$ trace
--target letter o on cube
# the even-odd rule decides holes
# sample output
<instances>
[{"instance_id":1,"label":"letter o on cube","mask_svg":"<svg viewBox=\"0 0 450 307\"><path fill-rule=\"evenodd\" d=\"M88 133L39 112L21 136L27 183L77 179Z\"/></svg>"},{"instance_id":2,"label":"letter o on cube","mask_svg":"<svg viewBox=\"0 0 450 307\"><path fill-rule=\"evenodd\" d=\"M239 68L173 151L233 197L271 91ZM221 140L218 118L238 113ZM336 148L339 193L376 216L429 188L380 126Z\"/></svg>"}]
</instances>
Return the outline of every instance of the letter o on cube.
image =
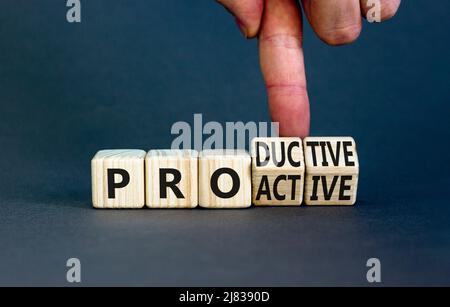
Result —
<instances>
[{"instance_id":1,"label":"letter o on cube","mask_svg":"<svg viewBox=\"0 0 450 307\"><path fill-rule=\"evenodd\" d=\"M207 208L245 208L251 206L251 157L246 151L236 150L205 150L200 153L199 164L199 206Z\"/></svg>"}]
</instances>

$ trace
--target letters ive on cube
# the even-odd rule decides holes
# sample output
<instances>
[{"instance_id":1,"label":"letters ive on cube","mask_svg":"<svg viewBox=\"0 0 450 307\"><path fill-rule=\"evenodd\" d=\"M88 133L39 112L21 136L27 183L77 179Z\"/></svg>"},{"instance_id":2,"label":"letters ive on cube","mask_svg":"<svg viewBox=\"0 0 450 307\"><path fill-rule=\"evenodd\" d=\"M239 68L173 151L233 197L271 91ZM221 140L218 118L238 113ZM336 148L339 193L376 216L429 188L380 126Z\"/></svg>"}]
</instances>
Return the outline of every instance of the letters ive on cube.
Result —
<instances>
[{"instance_id":1,"label":"letters ive on cube","mask_svg":"<svg viewBox=\"0 0 450 307\"><path fill-rule=\"evenodd\" d=\"M300 138L292 137L283 137L277 138L274 137L270 138L254 138L252 142L252 196L253 204L258 205L301 205L303 197L304 175L305 170L302 146L302 142Z\"/></svg>"},{"instance_id":2,"label":"letters ive on cube","mask_svg":"<svg viewBox=\"0 0 450 307\"><path fill-rule=\"evenodd\" d=\"M355 142L352 137L308 137L303 140L304 146L306 170L305 193L304 197L306 205L353 205L356 200L359 166Z\"/></svg>"}]
</instances>

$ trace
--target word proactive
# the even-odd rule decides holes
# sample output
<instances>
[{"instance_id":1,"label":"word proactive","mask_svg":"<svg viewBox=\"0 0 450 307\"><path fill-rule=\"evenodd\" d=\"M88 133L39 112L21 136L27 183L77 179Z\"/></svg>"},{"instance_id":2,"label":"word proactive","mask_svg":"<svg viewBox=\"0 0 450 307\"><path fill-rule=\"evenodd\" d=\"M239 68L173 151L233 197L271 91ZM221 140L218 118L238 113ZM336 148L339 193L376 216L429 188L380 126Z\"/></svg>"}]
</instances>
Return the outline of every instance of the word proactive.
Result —
<instances>
[{"instance_id":1,"label":"word proactive","mask_svg":"<svg viewBox=\"0 0 450 307\"><path fill-rule=\"evenodd\" d=\"M141 208L145 205L150 208L193 208L199 205L208 208L244 208L253 205L300 205L305 197L306 205L351 205L355 204L359 169L355 141L349 137L307 137L303 141L299 138L256 138L252 139L251 156L244 150L204 150L199 153L193 150L151 150L147 153L142 150L100 150L92 160L92 199L94 208Z\"/></svg>"}]
</instances>

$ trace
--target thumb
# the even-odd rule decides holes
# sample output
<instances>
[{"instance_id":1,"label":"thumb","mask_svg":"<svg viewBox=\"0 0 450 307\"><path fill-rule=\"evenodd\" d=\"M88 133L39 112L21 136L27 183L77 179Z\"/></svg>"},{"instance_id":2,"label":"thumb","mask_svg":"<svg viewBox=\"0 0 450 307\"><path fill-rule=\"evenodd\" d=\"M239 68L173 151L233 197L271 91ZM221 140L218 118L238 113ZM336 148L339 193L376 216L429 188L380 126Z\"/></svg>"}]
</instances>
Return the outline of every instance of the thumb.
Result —
<instances>
[{"instance_id":1,"label":"thumb","mask_svg":"<svg viewBox=\"0 0 450 307\"><path fill-rule=\"evenodd\" d=\"M246 38L253 38L258 34L260 26L262 13L263 9L263 0L216 0L221 4L229 11L235 16L237 25L238 25L241 31Z\"/></svg>"}]
</instances>

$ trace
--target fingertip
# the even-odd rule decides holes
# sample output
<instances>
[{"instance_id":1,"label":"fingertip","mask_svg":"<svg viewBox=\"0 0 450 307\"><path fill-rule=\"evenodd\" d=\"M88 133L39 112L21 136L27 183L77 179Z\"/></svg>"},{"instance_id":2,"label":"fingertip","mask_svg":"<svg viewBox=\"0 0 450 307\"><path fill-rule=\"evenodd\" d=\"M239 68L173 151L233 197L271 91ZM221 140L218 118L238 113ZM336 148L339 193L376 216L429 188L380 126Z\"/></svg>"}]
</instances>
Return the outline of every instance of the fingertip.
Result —
<instances>
[{"instance_id":1,"label":"fingertip","mask_svg":"<svg viewBox=\"0 0 450 307\"><path fill-rule=\"evenodd\" d=\"M247 38L252 38L257 36L260 27L262 14L263 10L263 0L250 0L246 1L224 0L217 0L217 2L223 6L234 16L235 16L236 22L242 34Z\"/></svg>"},{"instance_id":2,"label":"fingertip","mask_svg":"<svg viewBox=\"0 0 450 307\"><path fill-rule=\"evenodd\" d=\"M236 17L235 20L235 22L239 29L242 34L245 38L249 38L249 36L248 31L246 26L240 19Z\"/></svg>"},{"instance_id":3,"label":"fingertip","mask_svg":"<svg viewBox=\"0 0 450 307\"><path fill-rule=\"evenodd\" d=\"M343 45L350 44L356 41L361 33L362 28L361 19L360 17L356 23L347 26L343 28L337 28L326 31L316 30L317 34L322 41L331 46L339 46Z\"/></svg>"},{"instance_id":4,"label":"fingertip","mask_svg":"<svg viewBox=\"0 0 450 307\"><path fill-rule=\"evenodd\" d=\"M308 95L305 87L296 85L282 86L268 86L269 110L271 115L272 121L279 123L279 132L280 136L289 137L294 137L294 136L303 138L309 135L310 125L310 111Z\"/></svg>"},{"instance_id":5,"label":"fingertip","mask_svg":"<svg viewBox=\"0 0 450 307\"><path fill-rule=\"evenodd\" d=\"M400 6L401 2L401 0L390 0L386 2L384 6L382 6L381 15L382 22L383 21L387 20L395 16Z\"/></svg>"},{"instance_id":6,"label":"fingertip","mask_svg":"<svg viewBox=\"0 0 450 307\"><path fill-rule=\"evenodd\" d=\"M352 43L358 38L362 30L361 9L359 0L320 1L302 0L303 8L314 31L321 40L327 44L333 46L338 46Z\"/></svg>"},{"instance_id":7,"label":"fingertip","mask_svg":"<svg viewBox=\"0 0 450 307\"><path fill-rule=\"evenodd\" d=\"M368 19L368 14L374 14L375 17L377 15L370 11L377 8L377 6L367 0L361 0L361 8L362 14L366 19L371 20L377 22L382 22L390 19L395 16L401 4L401 0L380 0L378 7L380 9L379 14L379 20L373 17Z\"/></svg>"}]
</instances>

